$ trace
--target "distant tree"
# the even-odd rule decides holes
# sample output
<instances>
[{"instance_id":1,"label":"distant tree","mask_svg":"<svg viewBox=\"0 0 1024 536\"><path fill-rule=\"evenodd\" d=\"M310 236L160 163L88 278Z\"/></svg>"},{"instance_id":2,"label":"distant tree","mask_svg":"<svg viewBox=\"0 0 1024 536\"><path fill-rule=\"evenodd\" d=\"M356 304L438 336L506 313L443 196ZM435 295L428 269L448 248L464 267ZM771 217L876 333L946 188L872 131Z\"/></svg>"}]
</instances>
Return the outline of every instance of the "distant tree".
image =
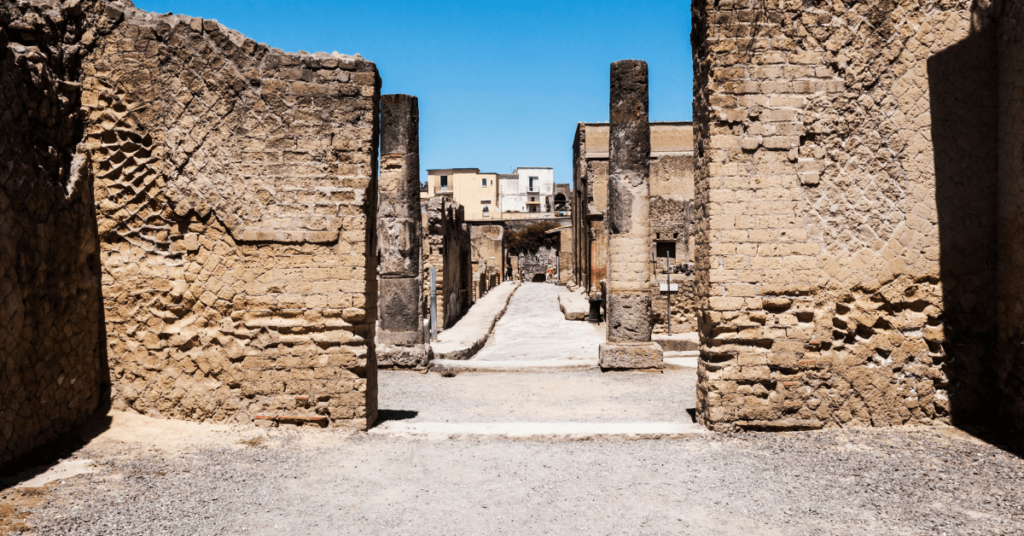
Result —
<instances>
[{"instance_id":1,"label":"distant tree","mask_svg":"<svg viewBox=\"0 0 1024 536\"><path fill-rule=\"evenodd\" d=\"M504 245L506 250L512 255L518 255L521 253L534 253L542 247L554 245L557 238L555 235L547 235L546 232L552 229L561 226L557 223L553 222L542 222L530 226L518 231L507 231L504 235Z\"/></svg>"}]
</instances>

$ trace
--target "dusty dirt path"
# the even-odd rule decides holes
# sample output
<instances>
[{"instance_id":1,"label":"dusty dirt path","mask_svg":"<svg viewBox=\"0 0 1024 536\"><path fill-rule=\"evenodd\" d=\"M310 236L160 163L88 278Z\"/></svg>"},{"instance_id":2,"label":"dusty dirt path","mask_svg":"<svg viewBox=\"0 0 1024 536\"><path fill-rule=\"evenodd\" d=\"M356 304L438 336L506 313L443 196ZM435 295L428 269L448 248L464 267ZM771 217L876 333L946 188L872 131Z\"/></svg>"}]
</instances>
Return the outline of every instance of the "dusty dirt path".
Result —
<instances>
[{"instance_id":1,"label":"dusty dirt path","mask_svg":"<svg viewBox=\"0 0 1024 536\"><path fill-rule=\"evenodd\" d=\"M771 434L711 435L674 441L562 442L518 441L418 441L345 434L329 430L225 428L116 415L109 428L72 454L74 459L93 460L95 472L55 481L35 495L43 497L23 519L35 534L169 534L178 535L235 534L692 534L696 535L801 534L1014 534L1024 532L1024 460L953 429L880 429ZM0 491L3 501L18 492L8 486Z\"/></svg>"}]
</instances>

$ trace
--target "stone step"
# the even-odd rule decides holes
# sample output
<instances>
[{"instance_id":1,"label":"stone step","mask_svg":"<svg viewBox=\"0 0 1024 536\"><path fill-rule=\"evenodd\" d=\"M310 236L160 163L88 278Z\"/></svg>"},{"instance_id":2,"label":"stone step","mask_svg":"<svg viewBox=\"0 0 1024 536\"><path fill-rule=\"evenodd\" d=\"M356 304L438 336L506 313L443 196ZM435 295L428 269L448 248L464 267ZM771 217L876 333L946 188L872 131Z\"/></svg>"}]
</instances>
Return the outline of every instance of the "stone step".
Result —
<instances>
[{"instance_id":1,"label":"stone step","mask_svg":"<svg viewBox=\"0 0 1024 536\"><path fill-rule=\"evenodd\" d=\"M470 423L428 422L386 421L368 431L369 435L436 440L467 439L507 439L555 441L672 439L699 436L710 432L702 426L691 422L623 422L611 423L589 422L496 422Z\"/></svg>"},{"instance_id":2,"label":"stone step","mask_svg":"<svg viewBox=\"0 0 1024 536\"><path fill-rule=\"evenodd\" d=\"M598 359L565 359L497 361L434 359L430 365L430 371L443 374L450 373L477 372L555 372L597 369L598 365Z\"/></svg>"},{"instance_id":3,"label":"stone step","mask_svg":"<svg viewBox=\"0 0 1024 536\"><path fill-rule=\"evenodd\" d=\"M656 334L652 336L652 341L659 344L664 352L691 351L699 350L699 336L695 331L686 333L672 334L671 336L664 334Z\"/></svg>"}]
</instances>

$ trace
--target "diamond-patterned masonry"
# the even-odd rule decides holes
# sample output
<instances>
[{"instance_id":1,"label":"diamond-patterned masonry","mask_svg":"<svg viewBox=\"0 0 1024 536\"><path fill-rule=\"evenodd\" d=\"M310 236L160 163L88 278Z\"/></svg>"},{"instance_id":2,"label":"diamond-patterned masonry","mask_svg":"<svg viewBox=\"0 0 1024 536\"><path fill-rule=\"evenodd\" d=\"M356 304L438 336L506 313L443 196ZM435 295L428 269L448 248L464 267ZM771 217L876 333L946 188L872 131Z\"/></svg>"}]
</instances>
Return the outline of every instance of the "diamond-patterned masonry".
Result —
<instances>
[{"instance_id":1,"label":"diamond-patterned masonry","mask_svg":"<svg viewBox=\"0 0 1024 536\"><path fill-rule=\"evenodd\" d=\"M966 1L929 4L907 1L834 4L748 1L694 3L695 133L698 158L696 185L696 261L701 347L697 416L712 428L788 428L942 422L999 414L1006 398L1021 401L1020 387L995 388L1010 366L998 367L995 356L997 231L997 184L1021 180L1019 169L996 169L1004 151L1019 146L1020 127L999 130L1008 115L997 107L1015 105L1006 76L1019 81L1019 68L997 71L998 55L1019 53L1019 35L1008 18L1020 10L1017 2L976 5Z\"/></svg>"}]
</instances>

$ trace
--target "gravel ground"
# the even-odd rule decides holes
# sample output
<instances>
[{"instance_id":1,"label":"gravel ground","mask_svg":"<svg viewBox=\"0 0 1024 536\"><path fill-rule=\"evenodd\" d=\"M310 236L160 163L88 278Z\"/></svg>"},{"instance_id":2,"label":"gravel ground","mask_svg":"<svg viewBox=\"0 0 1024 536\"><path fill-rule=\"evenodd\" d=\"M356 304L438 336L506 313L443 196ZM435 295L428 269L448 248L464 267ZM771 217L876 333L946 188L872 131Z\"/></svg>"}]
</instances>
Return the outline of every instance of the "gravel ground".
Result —
<instances>
[{"instance_id":1,"label":"gravel ground","mask_svg":"<svg viewBox=\"0 0 1024 536\"><path fill-rule=\"evenodd\" d=\"M696 390L696 371L692 369L668 369L661 373L637 372L603 372L598 371L519 373L466 373L451 377L407 371L380 370L378 378L381 420L402 420L438 422L497 422L562 421L585 422L693 421L686 409L695 408Z\"/></svg>"},{"instance_id":2,"label":"gravel ground","mask_svg":"<svg viewBox=\"0 0 1024 536\"><path fill-rule=\"evenodd\" d=\"M334 431L301 430L272 432L265 440L169 453L136 445L117 448L86 446L75 455L97 460L99 472L63 481L46 491L47 502L35 508L30 519L35 534L184 534L698 534L865 534L1024 534L1024 460L953 429L906 429L858 430L776 434L715 435L674 441L602 442L420 441L345 435Z\"/></svg>"},{"instance_id":3,"label":"gravel ground","mask_svg":"<svg viewBox=\"0 0 1024 536\"><path fill-rule=\"evenodd\" d=\"M564 359L598 359L598 347L605 339L605 326L581 321L567 321L560 310L557 297L564 287L546 283L524 282L513 296L502 318L497 322L487 343L472 359L482 361L502 361Z\"/></svg>"}]
</instances>

